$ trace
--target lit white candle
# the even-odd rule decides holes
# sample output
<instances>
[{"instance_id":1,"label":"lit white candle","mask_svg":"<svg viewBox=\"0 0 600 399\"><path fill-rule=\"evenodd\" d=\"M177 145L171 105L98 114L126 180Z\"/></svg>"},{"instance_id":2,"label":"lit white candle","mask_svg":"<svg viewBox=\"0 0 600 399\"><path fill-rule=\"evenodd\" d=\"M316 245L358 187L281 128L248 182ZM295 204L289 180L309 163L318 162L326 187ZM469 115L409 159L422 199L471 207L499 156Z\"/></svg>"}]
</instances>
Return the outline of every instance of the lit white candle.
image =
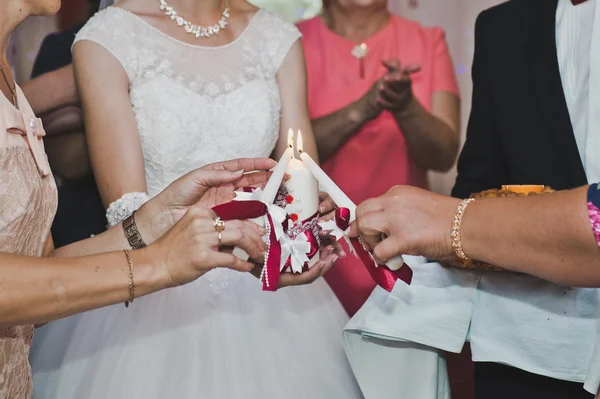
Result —
<instances>
[{"instance_id":1,"label":"lit white candle","mask_svg":"<svg viewBox=\"0 0 600 399\"><path fill-rule=\"evenodd\" d=\"M273 203L279 190L281 183L283 180L289 162L294 156L293 150L291 146L293 138L293 131L290 129L288 133L288 147L283 154L277 165L272 170L272 174L263 191L263 202L269 204Z\"/></svg>"},{"instance_id":2,"label":"lit white candle","mask_svg":"<svg viewBox=\"0 0 600 399\"><path fill-rule=\"evenodd\" d=\"M355 220L356 206L352 201L333 181L307 153L301 152L300 156L305 165L315 177L321 187L321 190L327 193L331 197L338 207L348 208L351 214L350 223L351 223Z\"/></svg>"},{"instance_id":3,"label":"lit white candle","mask_svg":"<svg viewBox=\"0 0 600 399\"><path fill-rule=\"evenodd\" d=\"M350 222L352 223L356 217L356 206L353 202L333 181L319 166L307 153L301 152L300 157L306 166L312 173L318 181L322 190L328 194L337 205L339 207L349 208L350 213ZM395 271L400 269L404 263L403 257L399 255L389 260L386 265L390 270Z\"/></svg>"},{"instance_id":4,"label":"lit white candle","mask_svg":"<svg viewBox=\"0 0 600 399\"><path fill-rule=\"evenodd\" d=\"M286 173L291 177L286 183L286 187L288 192L292 198L292 202L287 204L286 211L292 215L296 215L298 222L302 222L318 213L319 199L319 190L317 180L313 174L305 165L302 161L294 157L288 163ZM299 130L297 140L297 149L301 152L303 148L301 132Z\"/></svg>"}]
</instances>

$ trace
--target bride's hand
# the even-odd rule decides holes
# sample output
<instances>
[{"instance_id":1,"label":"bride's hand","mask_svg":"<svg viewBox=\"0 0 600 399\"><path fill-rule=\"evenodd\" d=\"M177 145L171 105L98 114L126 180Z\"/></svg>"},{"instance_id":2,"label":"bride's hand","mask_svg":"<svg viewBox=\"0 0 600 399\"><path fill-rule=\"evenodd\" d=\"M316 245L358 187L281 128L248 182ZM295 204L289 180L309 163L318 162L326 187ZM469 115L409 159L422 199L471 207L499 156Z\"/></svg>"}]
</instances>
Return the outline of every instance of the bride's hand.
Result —
<instances>
[{"instance_id":1,"label":"bride's hand","mask_svg":"<svg viewBox=\"0 0 600 399\"><path fill-rule=\"evenodd\" d=\"M242 261L229 252L235 246L242 248L253 258L259 258L266 249L266 245L260 237L266 233L265 229L249 221L227 221L221 235L221 240L219 244L219 236L213 224L216 214L210 210L199 206L194 206L189 208L182 218L162 237L146 249L150 257L156 261L166 286L176 286L188 283L200 277L207 272L217 267L228 268L243 272L250 272L254 266L250 263Z\"/></svg>"},{"instance_id":2,"label":"bride's hand","mask_svg":"<svg viewBox=\"0 0 600 399\"><path fill-rule=\"evenodd\" d=\"M320 260L313 265L308 271L298 274L286 272L287 273L281 273L279 281L279 287L294 286L310 284L328 272L338 259L342 257L334 245L325 245L320 250ZM262 260L264 258L253 258L256 262L255 267L252 271L252 274L259 279L261 274L263 265Z\"/></svg>"},{"instance_id":3,"label":"bride's hand","mask_svg":"<svg viewBox=\"0 0 600 399\"><path fill-rule=\"evenodd\" d=\"M320 202L319 207L320 221L326 221L333 220L335 216L335 212L337 208L337 206L333 200L328 194L324 192L319 192L319 198Z\"/></svg>"},{"instance_id":4,"label":"bride's hand","mask_svg":"<svg viewBox=\"0 0 600 399\"><path fill-rule=\"evenodd\" d=\"M234 191L243 187L260 187L265 184L268 179L269 174L265 171L270 169L277 163L269 158L259 158L255 159L239 159L211 164L191 172L175 181L159 194L142 207L136 214L136 222L146 242L151 243L161 236L178 221L182 218L189 206L196 205L210 209L216 205L231 201L235 196Z\"/></svg>"}]
</instances>

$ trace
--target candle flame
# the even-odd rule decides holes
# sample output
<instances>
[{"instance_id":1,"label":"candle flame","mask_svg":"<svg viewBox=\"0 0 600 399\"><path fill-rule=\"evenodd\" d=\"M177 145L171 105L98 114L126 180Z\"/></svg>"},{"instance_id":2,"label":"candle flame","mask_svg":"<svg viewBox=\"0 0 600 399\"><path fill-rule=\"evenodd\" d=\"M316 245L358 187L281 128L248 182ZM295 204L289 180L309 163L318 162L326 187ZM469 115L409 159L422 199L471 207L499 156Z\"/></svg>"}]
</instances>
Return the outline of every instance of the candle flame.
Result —
<instances>
[{"instance_id":1,"label":"candle flame","mask_svg":"<svg viewBox=\"0 0 600 399\"><path fill-rule=\"evenodd\" d=\"M299 153L303 152L303 147L302 134L300 130L298 130L297 143L297 149Z\"/></svg>"},{"instance_id":2,"label":"candle flame","mask_svg":"<svg viewBox=\"0 0 600 399\"><path fill-rule=\"evenodd\" d=\"M294 134L292 129L290 128L288 132L288 145L291 149L293 146L293 138Z\"/></svg>"}]
</instances>

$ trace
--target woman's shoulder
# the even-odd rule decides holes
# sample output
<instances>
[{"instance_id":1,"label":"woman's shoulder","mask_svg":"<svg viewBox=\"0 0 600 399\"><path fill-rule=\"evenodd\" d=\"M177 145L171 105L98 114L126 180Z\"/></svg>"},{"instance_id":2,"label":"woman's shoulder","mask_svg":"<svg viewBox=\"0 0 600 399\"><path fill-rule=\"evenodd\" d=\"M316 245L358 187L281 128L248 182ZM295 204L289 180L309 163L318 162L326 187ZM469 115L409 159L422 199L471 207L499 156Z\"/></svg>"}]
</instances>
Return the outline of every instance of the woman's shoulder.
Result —
<instances>
[{"instance_id":1,"label":"woman's shoulder","mask_svg":"<svg viewBox=\"0 0 600 399\"><path fill-rule=\"evenodd\" d=\"M445 31L440 26L425 26L418 21L409 19L398 15L393 14L391 18L391 23L395 26L397 30L401 30L403 34L408 40L413 41L418 38L425 41L432 42L445 38Z\"/></svg>"},{"instance_id":2,"label":"woman's shoulder","mask_svg":"<svg viewBox=\"0 0 600 399\"><path fill-rule=\"evenodd\" d=\"M98 12L88 20L84 26L80 29L75 38L75 43L81 40L91 40L111 37L125 39L127 38L122 36L130 29L135 29L131 23L137 18L132 18L134 15L124 9L116 7L109 7Z\"/></svg>"},{"instance_id":3,"label":"woman's shoulder","mask_svg":"<svg viewBox=\"0 0 600 399\"><path fill-rule=\"evenodd\" d=\"M305 40L309 40L314 37L318 35L318 32L320 32L323 25L323 23L319 15L299 22L295 25L299 30L303 36Z\"/></svg>"},{"instance_id":4,"label":"woman's shoulder","mask_svg":"<svg viewBox=\"0 0 600 399\"><path fill-rule=\"evenodd\" d=\"M397 35L405 41L407 46L416 46L416 48L433 50L440 44L445 43L446 37L446 32L439 26L425 26L419 22L397 15L392 15L391 23L394 25L394 29Z\"/></svg>"},{"instance_id":5,"label":"woman's shoulder","mask_svg":"<svg viewBox=\"0 0 600 399\"><path fill-rule=\"evenodd\" d=\"M300 32L295 25L287 21L280 15L272 11L262 8L257 11L260 20L257 25L268 34L277 36L274 37L285 36L300 36Z\"/></svg>"}]
</instances>

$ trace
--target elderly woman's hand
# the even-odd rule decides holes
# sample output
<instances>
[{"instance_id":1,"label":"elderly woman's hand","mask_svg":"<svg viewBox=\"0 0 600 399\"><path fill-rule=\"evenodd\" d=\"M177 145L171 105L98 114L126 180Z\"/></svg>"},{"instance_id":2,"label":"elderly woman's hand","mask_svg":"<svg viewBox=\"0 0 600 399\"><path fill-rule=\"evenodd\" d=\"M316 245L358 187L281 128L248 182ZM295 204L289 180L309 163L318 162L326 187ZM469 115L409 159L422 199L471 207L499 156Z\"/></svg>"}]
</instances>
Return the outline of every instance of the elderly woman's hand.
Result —
<instances>
[{"instance_id":1,"label":"elderly woman's hand","mask_svg":"<svg viewBox=\"0 0 600 399\"><path fill-rule=\"evenodd\" d=\"M401 65L397 59L393 60L385 60L381 63L388 69L388 73L380 80L377 92L377 102L383 108L390 111L401 111L413 98L411 74L418 72L422 68L418 65Z\"/></svg>"},{"instance_id":2,"label":"elderly woman's hand","mask_svg":"<svg viewBox=\"0 0 600 399\"><path fill-rule=\"evenodd\" d=\"M183 217L190 206L194 205L210 209L216 205L231 201L235 196L235 190L248 186L262 187L268 179L269 175L265 170L272 168L276 163L272 160L267 158L249 159L239 159L210 164L191 172L175 181L162 192L143 206L136 215L138 226L142 227L145 240L149 243L161 236Z\"/></svg>"}]
</instances>

